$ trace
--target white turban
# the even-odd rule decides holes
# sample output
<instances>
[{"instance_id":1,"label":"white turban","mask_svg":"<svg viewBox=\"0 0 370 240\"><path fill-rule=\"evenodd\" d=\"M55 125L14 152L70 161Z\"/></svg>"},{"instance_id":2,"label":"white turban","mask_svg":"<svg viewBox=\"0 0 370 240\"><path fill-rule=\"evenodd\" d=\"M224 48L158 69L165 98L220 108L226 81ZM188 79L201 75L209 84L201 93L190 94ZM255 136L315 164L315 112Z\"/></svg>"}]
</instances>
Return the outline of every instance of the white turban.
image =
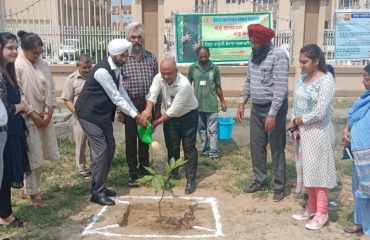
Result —
<instances>
[{"instance_id":1,"label":"white turban","mask_svg":"<svg viewBox=\"0 0 370 240\"><path fill-rule=\"evenodd\" d=\"M132 44L126 40L124 39L114 39L110 41L108 45L108 49L109 55L113 56L121 54L127 51L131 52L132 46Z\"/></svg>"}]
</instances>

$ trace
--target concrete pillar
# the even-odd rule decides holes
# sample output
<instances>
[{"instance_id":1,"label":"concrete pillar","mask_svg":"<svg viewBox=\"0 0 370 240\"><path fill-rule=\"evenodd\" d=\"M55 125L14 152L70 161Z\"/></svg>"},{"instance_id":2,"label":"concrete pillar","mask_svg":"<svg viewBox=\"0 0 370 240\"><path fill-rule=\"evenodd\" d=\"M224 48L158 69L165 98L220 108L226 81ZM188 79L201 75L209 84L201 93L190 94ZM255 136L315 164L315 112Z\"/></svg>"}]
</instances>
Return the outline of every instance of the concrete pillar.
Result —
<instances>
[{"instance_id":1,"label":"concrete pillar","mask_svg":"<svg viewBox=\"0 0 370 240\"><path fill-rule=\"evenodd\" d=\"M292 28L294 32L294 41L292 57L293 59L293 64L296 68L296 78L302 73L299 69L299 54L300 50L304 45L312 43L318 44L321 48L323 45L324 30L324 26L326 15L326 6L324 1L318 0L312 0L308 1L302 0L296 0L292 2L291 19L293 19L292 24Z\"/></svg>"},{"instance_id":2,"label":"concrete pillar","mask_svg":"<svg viewBox=\"0 0 370 240\"><path fill-rule=\"evenodd\" d=\"M158 32L157 30L158 36L158 53L157 57L158 61L160 61L165 58L165 49L164 41L165 25L164 6L164 4L165 0L158 0Z\"/></svg>"},{"instance_id":3,"label":"concrete pillar","mask_svg":"<svg viewBox=\"0 0 370 240\"><path fill-rule=\"evenodd\" d=\"M142 11L142 0L132 0L131 9L132 7L132 21L143 22Z\"/></svg>"},{"instance_id":4,"label":"concrete pillar","mask_svg":"<svg viewBox=\"0 0 370 240\"><path fill-rule=\"evenodd\" d=\"M279 14L278 17L277 21L278 29L281 30L288 30L290 27L290 20L289 22L291 12L290 9L291 0L280 0L279 3L279 7L277 13Z\"/></svg>"},{"instance_id":5,"label":"concrete pillar","mask_svg":"<svg viewBox=\"0 0 370 240\"><path fill-rule=\"evenodd\" d=\"M145 40L144 38L145 49L153 53L157 58L160 62L164 57L164 0L134 0L132 3L132 7L133 21L143 22L145 29Z\"/></svg>"},{"instance_id":6,"label":"concrete pillar","mask_svg":"<svg viewBox=\"0 0 370 240\"><path fill-rule=\"evenodd\" d=\"M294 0L296 1L292 1L291 10L291 19L293 19L292 23L293 39L293 49L291 58L292 60L292 65L296 67L295 75L293 80L289 82L289 89L292 89L292 87L294 83L294 79L295 79L299 76L301 72L299 69L299 54L300 50L303 46L304 42L305 22L305 0Z\"/></svg>"},{"instance_id":7,"label":"concrete pillar","mask_svg":"<svg viewBox=\"0 0 370 240\"><path fill-rule=\"evenodd\" d=\"M0 32L6 31L5 30L5 21L6 21L5 17L2 16L5 16L5 2L6 1L2 0L0 2Z\"/></svg>"},{"instance_id":8,"label":"concrete pillar","mask_svg":"<svg viewBox=\"0 0 370 240\"><path fill-rule=\"evenodd\" d=\"M312 0L308 1L305 1L305 15L304 34L304 38L303 45L309 44L312 43L317 43L317 33L319 25L319 20L320 4L320 0Z\"/></svg>"},{"instance_id":9,"label":"concrete pillar","mask_svg":"<svg viewBox=\"0 0 370 240\"><path fill-rule=\"evenodd\" d=\"M325 3L325 1L319 1L320 3L318 17L318 25L316 29L317 29L317 38L316 42L319 47L323 50L324 32L325 23L327 16L327 7Z\"/></svg>"},{"instance_id":10,"label":"concrete pillar","mask_svg":"<svg viewBox=\"0 0 370 240\"><path fill-rule=\"evenodd\" d=\"M335 21L334 16L335 12L337 9L337 0L334 0L330 1L331 14L330 19L331 19L330 24L330 29L334 29L334 25Z\"/></svg>"}]
</instances>

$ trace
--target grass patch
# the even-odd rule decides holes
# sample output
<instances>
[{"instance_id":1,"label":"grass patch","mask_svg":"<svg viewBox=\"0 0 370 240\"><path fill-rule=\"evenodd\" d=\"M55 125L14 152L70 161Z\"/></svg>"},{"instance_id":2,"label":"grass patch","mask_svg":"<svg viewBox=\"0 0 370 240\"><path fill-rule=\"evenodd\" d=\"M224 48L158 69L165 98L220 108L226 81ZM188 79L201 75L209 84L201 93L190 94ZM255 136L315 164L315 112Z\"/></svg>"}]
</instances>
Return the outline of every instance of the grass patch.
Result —
<instances>
[{"instance_id":1,"label":"grass patch","mask_svg":"<svg viewBox=\"0 0 370 240\"><path fill-rule=\"evenodd\" d=\"M48 206L42 209L31 206L28 201L22 200L18 197L18 191L13 189L12 194L13 214L28 223L23 229L12 229L4 227L0 227L0 240L5 234L13 237L11 239L43 239L47 240L58 239L63 239L56 230L51 232L47 230L60 227L66 220L69 216L79 212L86 206L82 203L88 201L90 194L91 181L84 181L76 171L75 162L75 145L67 140L58 140L58 144L61 157L60 161L45 161L43 167L41 181L42 194ZM124 155L124 150L123 146L117 146L116 153L109 176L109 186L122 186L127 182L128 176L128 167Z\"/></svg>"},{"instance_id":2,"label":"grass patch","mask_svg":"<svg viewBox=\"0 0 370 240\"><path fill-rule=\"evenodd\" d=\"M28 223L24 229L11 229L0 226L0 239L11 236L11 239L41 239L48 240L67 239L61 234L60 230L68 227L70 223L69 216L75 215L85 208L90 195L90 181L85 181L76 172L74 152L74 144L64 140L59 140L59 146L61 157L60 161L45 162L42 174L42 193L48 205L46 209L39 209L31 206L29 202L19 199L17 190L12 190L13 207L14 215ZM221 159L218 163L207 158L199 157L198 175L199 179L211 178L206 187L210 189L221 189L235 195L240 194L245 186L251 184L254 179L250 155L249 146L238 147L236 143L230 142L220 142ZM351 194L349 189L351 172L351 162L339 160L340 150L338 146L337 157L337 169L339 186L331 194L331 198L338 203L338 208L330 211L330 219L337 222L343 226L351 225L353 217L353 202L347 201ZM128 169L123 145L118 145L110 173L108 185L127 190L125 185L128 179ZM294 191L296 178L293 144L289 143L286 148L287 168L287 193ZM267 185L270 191L273 190L273 174L271 159L268 159L267 166L268 172ZM256 193L254 197L263 199L268 197L267 193ZM284 214L279 211L274 214Z\"/></svg>"},{"instance_id":3,"label":"grass patch","mask_svg":"<svg viewBox=\"0 0 370 240\"><path fill-rule=\"evenodd\" d=\"M127 162L125 156L125 151L122 145L118 145L116 148L115 158L113 162L112 161L112 165L109 176L109 184L112 186L121 186L127 182L128 180L129 174Z\"/></svg>"},{"instance_id":4,"label":"grass patch","mask_svg":"<svg viewBox=\"0 0 370 240\"><path fill-rule=\"evenodd\" d=\"M215 162L214 160L207 158L203 158L199 159L199 165L202 166L208 167L212 169L212 170L216 170L220 168L223 165L219 162Z\"/></svg>"},{"instance_id":5,"label":"grass patch","mask_svg":"<svg viewBox=\"0 0 370 240\"><path fill-rule=\"evenodd\" d=\"M336 163L338 183L338 187L330 191L330 201L334 201L339 206L330 208L330 220L338 223L342 226L347 226L352 224L353 220L353 202L346 200L351 197L350 187L352 172L352 165L351 161L340 160L342 147L338 146L336 153ZM231 176L226 174L223 179L222 185L224 190L234 194L240 193L244 187L248 186L254 181L254 177L250 155L249 146L244 146L239 149L234 150L231 155L227 148L223 149L224 155L226 155L222 158L223 166L221 169L228 169L232 172ZM287 163L286 167L287 175L287 182L285 192L288 194L295 192L296 178L295 159L294 154L295 150L293 145L290 141L286 147L286 155ZM267 185L269 192L273 191L274 184L273 181L273 172L271 159L269 157L267 163ZM268 194L264 192L259 192L252 195L257 198L267 198ZM344 184L348 188L344 189Z\"/></svg>"}]
</instances>

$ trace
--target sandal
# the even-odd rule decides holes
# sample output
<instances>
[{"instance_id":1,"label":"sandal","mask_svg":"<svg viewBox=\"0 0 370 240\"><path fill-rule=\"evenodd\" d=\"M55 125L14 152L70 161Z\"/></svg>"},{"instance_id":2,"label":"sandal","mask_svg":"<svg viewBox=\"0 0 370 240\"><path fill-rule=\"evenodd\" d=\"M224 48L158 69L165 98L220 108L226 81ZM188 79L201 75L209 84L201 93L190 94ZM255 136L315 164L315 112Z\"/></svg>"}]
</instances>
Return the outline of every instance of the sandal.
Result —
<instances>
[{"instance_id":1,"label":"sandal","mask_svg":"<svg viewBox=\"0 0 370 240\"><path fill-rule=\"evenodd\" d=\"M361 233L362 233L363 230L361 225L357 225L355 224L349 227L344 228L344 232L352 234Z\"/></svg>"},{"instance_id":2,"label":"sandal","mask_svg":"<svg viewBox=\"0 0 370 240\"><path fill-rule=\"evenodd\" d=\"M16 218L7 226L14 228L20 228L24 227L24 222L21 220L17 218Z\"/></svg>"},{"instance_id":3,"label":"sandal","mask_svg":"<svg viewBox=\"0 0 370 240\"><path fill-rule=\"evenodd\" d=\"M0 224L0 226L4 226L14 228L20 228L24 227L24 222L21 220L17 218L14 218L14 219L11 223L7 224Z\"/></svg>"},{"instance_id":4,"label":"sandal","mask_svg":"<svg viewBox=\"0 0 370 240\"><path fill-rule=\"evenodd\" d=\"M84 180L91 180L91 172L87 171L88 172L82 172L80 173Z\"/></svg>"}]
</instances>

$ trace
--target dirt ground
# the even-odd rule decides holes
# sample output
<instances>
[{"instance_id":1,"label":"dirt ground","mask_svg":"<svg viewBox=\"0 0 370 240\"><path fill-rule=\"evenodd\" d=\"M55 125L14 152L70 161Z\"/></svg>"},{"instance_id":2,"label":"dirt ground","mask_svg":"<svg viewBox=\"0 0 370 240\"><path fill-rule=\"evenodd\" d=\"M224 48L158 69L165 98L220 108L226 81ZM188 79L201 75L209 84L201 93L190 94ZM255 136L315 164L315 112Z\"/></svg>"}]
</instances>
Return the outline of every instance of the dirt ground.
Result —
<instances>
[{"instance_id":1,"label":"dirt ground","mask_svg":"<svg viewBox=\"0 0 370 240\"><path fill-rule=\"evenodd\" d=\"M219 182L218 178L219 174L215 173L207 178L202 179L198 184L198 188L192 197L213 197L217 200L217 204L221 217L220 222L222 226L222 230L223 236L204 238L202 239L264 239L268 240L285 239L323 240L354 239L356 236L344 233L341 226L335 222L330 222L329 226L325 227L318 231L309 231L304 228L305 221L297 221L292 219L291 216L294 212L301 209L300 200L295 198L293 193L288 193L288 196L282 201L277 203L273 202L271 193L264 197L257 196L255 193L251 195L242 193L233 194L217 187L217 185L212 185L213 182ZM103 207L95 204L88 204L84 210L66 220L64 225L60 227L59 235L62 234L64 239L82 239L86 240L115 239L139 239L141 238L120 237L96 235L80 235L94 217ZM142 187L131 189L115 189L121 196L151 196L155 195L152 189ZM347 181L340 190L331 194L330 198L336 200L340 194L340 199L351 201L350 181ZM111 213L102 215L101 220L112 219L107 221L112 223L113 219L117 219L117 211L111 211ZM184 196L183 188L174 188L175 195ZM140 228L136 226L135 233L141 233ZM185 235L176 239L186 239ZM169 238L156 238L154 239L170 239ZM149 239L148 236L140 239ZM145 219L147 216L141 216Z\"/></svg>"}]
</instances>

